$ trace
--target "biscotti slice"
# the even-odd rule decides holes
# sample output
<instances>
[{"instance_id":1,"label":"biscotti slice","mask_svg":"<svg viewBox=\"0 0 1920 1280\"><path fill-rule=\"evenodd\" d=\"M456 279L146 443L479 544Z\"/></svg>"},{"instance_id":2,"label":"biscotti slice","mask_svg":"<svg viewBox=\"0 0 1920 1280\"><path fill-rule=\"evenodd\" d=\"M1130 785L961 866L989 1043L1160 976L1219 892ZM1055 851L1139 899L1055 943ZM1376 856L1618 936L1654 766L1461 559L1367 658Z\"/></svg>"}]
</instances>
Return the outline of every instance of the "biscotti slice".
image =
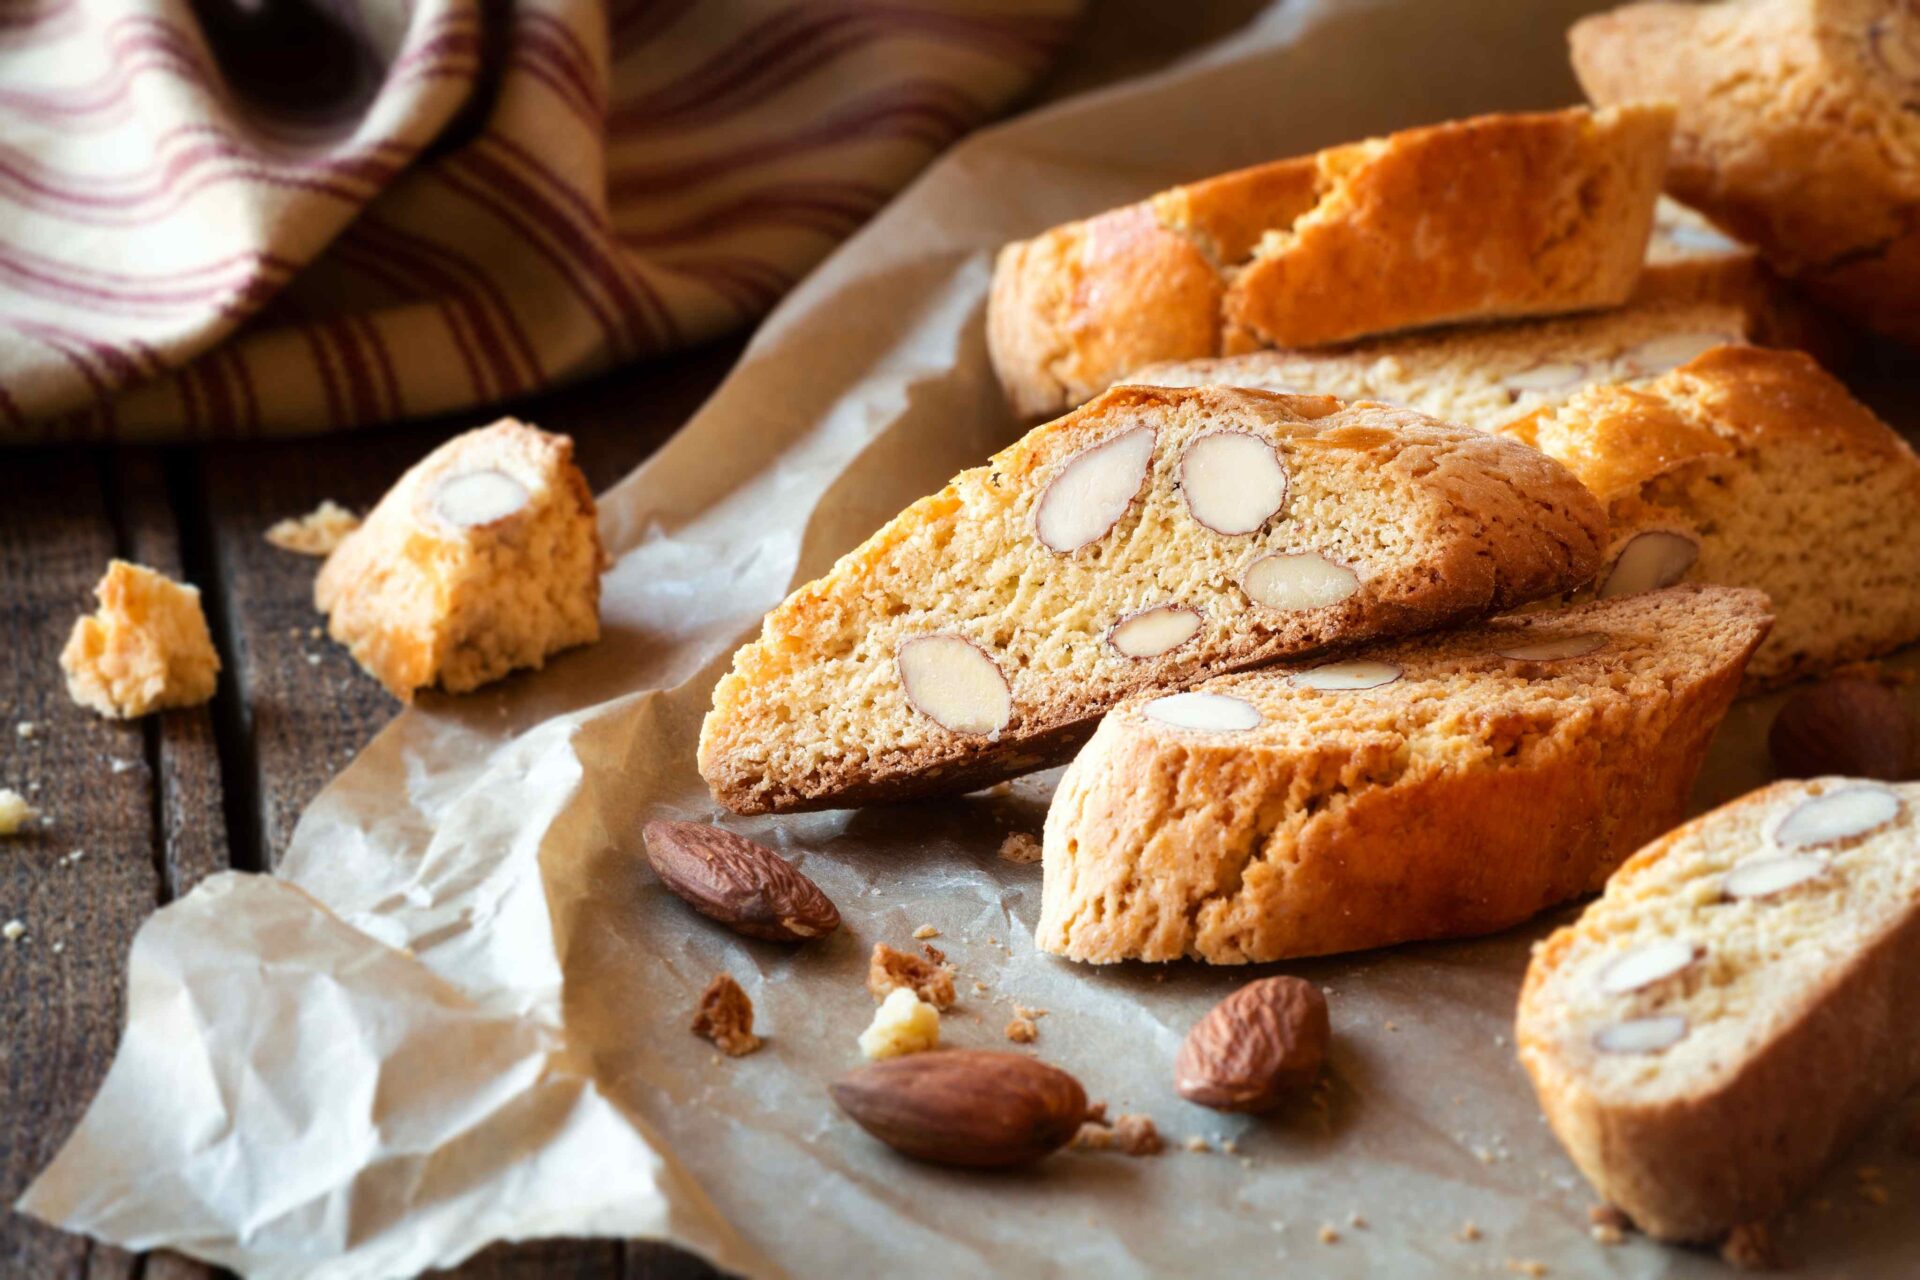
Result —
<instances>
[{"instance_id":1,"label":"biscotti slice","mask_svg":"<svg viewBox=\"0 0 1920 1280\"><path fill-rule=\"evenodd\" d=\"M1430 629L1585 582L1597 562L1598 504L1557 464L1527 447L1399 410L1242 390L1121 387L1025 438L911 507L767 615L759 638L738 651L701 730L699 769L722 804L744 813L844 806L978 786L1064 760L1100 713L1137 689L1179 687L1227 670L1358 638Z\"/></svg>"},{"instance_id":2,"label":"biscotti slice","mask_svg":"<svg viewBox=\"0 0 1920 1280\"><path fill-rule=\"evenodd\" d=\"M1044 892L1036 939L1041 950L1086 962L1201 960L1221 964L1253 963L1500 930L1600 885L1644 841L1677 823L1713 732L1734 696L1744 662L1765 634L1770 615L1759 592L1720 588L1679 588L1360 648L1319 663L1294 662L1211 680L1186 693L1131 699L1110 713L1060 781L1044 824Z\"/></svg>"},{"instance_id":3,"label":"biscotti slice","mask_svg":"<svg viewBox=\"0 0 1920 1280\"><path fill-rule=\"evenodd\" d=\"M572 458L572 441L508 419L450 439L405 474L367 517L329 556L316 579L315 604L329 615L329 633L395 696L409 702L416 690L434 685L451 692L465 692L523 667L540 667L549 655L599 637L598 600L602 558L592 494Z\"/></svg>"},{"instance_id":4,"label":"biscotti slice","mask_svg":"<svg viewBox=\"0 0 1920 1280\"><path fill-rule=\"evenodd\" d=\"M213 697L221 664L213 644L197 588L175 582L149 568L115 559L95 589L100 608L77 621L60 658L72 699L110 718L135 718L158 710L196 705Z\"/></svg>"},{"instance_id":5,"label":"biscotti slice","mask_svg":"<svg viewBox=\"0 0 1920 1280\"><path fill-rule=\"evenodd\" d=\"M1763 253L1770 264L1840 311L1897 338L1920 343L1920 142L1920 124L1911 107L1920 95L1920 13L1896 0L1744 0L1719 4L1642 3L1581 20L1570 31L1574 68L1588 96L1600 104L1660 96L1677 104L1674 156L1666 180L1672 193Z\"/></svg>"},{"instance_id":6,"label":"biscotti slice","mask_svg":"<svg viewBox=\"0 0 1920 1280\"><path fill-rule=\"evenodd\" d=\"M1602 898L1536 948L1519 1002L1518 1051L1554 1132L1593 1187L1653 1237L1704 1241L1775 1214L1801 1193L1877 1113L1920 1079L1920 787L1829 778L1775 783L1710 812L1647 846L1614 875Z\"/></svg>"},{"instance_id":7,"label":"biscotti slice","mask_svg":"<svg viewBox=\"0 0 1920 1280\"><path fill-rule=\"evenodd\" d=\"M1631 387L1593 387L1507 428L1507 433L1565 462L1609 509L1608 567L1597 580L1602 597L1688 581L1759 587L1771 597L1778 618L1772 635L1748 667L1748 689L1766 688L1893 650L1920 637L1920 463L1911 447L1806 355L1753 347L1719 348L1658 379Z\"/></svg>"},{"instance_id":8,"label":"biscotti slice","mask_svg":"<svg viewBox=\"0 0 1920 1280\"><path fill-rule=\"evenodd\" d=\"M1420 128L1216 177L1010 245L998 255L989 302L986 333L995 368L1017 414L1037 418L1074 406L1151 362L1233 354L1263 346L1307 347L1444 322L1569 312L1625 302L1639 272L1669 143L1671 108L1643 103L1604 110L1490 116Z\"/></svg>"},{"instance_id":9,"label":"biscotti slice","mask_svg":"<svg viewBox=\"0 0 1920 1280\"><path fill-rule=\"evenodd\" d=\"M1341 347L1304 350L1271 350L1221 358L1151 365L1133 376L1138 383L1174 386L1227 385L1385 402L1480 430L1494 430L1539 409L1558 404L1592 383L1628 381L1657 376L1716 346L1744 341L1751 329L1750 316L1734 304L1696 303L1650 303L1554 320L1463 327L1379 338Z\"/></svg>"}]
</instances>

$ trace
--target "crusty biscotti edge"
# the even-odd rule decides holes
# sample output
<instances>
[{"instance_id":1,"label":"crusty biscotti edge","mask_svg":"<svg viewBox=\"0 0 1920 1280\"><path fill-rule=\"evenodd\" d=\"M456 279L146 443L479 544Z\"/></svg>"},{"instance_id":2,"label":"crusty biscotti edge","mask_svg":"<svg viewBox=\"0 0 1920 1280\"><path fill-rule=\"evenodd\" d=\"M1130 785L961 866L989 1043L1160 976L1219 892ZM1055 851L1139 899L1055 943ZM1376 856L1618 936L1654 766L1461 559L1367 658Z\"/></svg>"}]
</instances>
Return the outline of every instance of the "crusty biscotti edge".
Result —
<instances>
[{"instance_id":1,"label":"crusty biscotti edge","mask_svg":"<svg viewBox=\"0 0 1920 1280\"><path fill-rule=\"evenodd\" d=\"M1576 925L1562 928L1537 947L1524 983L1516 1020L1516 1045L1549 1124L1575 1164L1600 1195L1623 1211L1648 1235L1671 1241L1710 1241L1743 1224L1766 1219L1788 1205L1873 1117L1920 1078L1920 917L1916 900L1895 927L1824 984L1795 1019L1719 1087L1661 1105L1610 1108L1594 1098L1552 1052L1550 1038L1530 1024L1542 1011L1542 991L1555 966L1574 942ZM1746 795L1656 841L1634 856L1616 875L1615 883L1627 883L1659 859L1684 834L1730 808L1771 804L1778 793L1802 785L1785 781Z\"/></svg>"}]
</instances>

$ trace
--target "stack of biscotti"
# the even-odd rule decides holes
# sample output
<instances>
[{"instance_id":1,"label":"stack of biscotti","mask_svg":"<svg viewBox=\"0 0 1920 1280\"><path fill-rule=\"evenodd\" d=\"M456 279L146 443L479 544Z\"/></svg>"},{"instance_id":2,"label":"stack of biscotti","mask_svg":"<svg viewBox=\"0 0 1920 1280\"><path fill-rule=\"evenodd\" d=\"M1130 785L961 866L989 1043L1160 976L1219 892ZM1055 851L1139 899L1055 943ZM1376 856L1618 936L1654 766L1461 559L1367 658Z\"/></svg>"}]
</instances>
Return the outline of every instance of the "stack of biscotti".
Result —
<instances>
[{"instance_id":1,"label":"stack of biscotti","mask_svg":"<svg viewBox=\"0 0 1920 1280\"><path fill-rule=\"evenodd\" d=\"M1028 436L904 512L771 612L718 686L700 738L699 766L718 800L740 813L835 807L980 786L1063 760L1109 707L1140 690L1181 688L1222 672L1360 640L1448 626L1570 590L1596 569L1604 519L1595 500L1559 463L1518 442L1436 422L1409 411L1244 390L1122 387Z\"/></svg>"},{"instance_id":2,"label":"stack of biscotti","mask_svg":"<svg viewBox=\"0 0 1920 1280\"><path fill-rule=\"evenodd\" d=\"M1358 648L1331 662L1289 663L1214 679L1181 694L1132 698L1107 716L1056 789L1044 830L1044 892L1036 939L1043 950L1084 961L1200 959L1214 963L1253 963L1500 930L1599 885L1640 844L1678 823L1707 746L1771 620L1764 597L1750 590L1682 587Z\"/></svg>"},{"instance_id":3,"label":"stack of biscotti","mask_svg":"<svg viewBox=\"0 0 1920 1280\"><path fill-rule=\"evenodd\" d=\"M1920 1080L1920 786L1822 777L1774 784L1697 819L1639 851L1609 882L1603 898L1537 948L1527 974L1517 1020L1519 1053L1556 1134L1595 1189L1653 1237L1705 1241L1773 1215L1809 1185L1873 1116Z\"/></svg>"}]
</instances>

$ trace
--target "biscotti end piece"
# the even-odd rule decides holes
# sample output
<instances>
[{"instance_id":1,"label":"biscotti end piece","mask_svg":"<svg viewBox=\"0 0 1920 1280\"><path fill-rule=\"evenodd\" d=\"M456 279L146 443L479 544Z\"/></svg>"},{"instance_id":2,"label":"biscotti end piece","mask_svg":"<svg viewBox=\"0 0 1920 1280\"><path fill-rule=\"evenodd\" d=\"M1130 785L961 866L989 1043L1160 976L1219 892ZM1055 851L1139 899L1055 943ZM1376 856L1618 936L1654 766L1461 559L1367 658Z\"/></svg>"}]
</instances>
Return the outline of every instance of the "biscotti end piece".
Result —
<instances>
[{"instance_id":1,"label":"biscotti end piece","mask_svg":"<svg viewBox=\"0 0 1920 1280\"><path fill-rule=\"evenodd\" d=\"M1721 588L1678 588L1359 648L1314 664L1293 662L1215 679L1179 695L1130 699L1108 715L1057 787L1046 821L1039 949L1085 962L1196 959L1222 964L1254 963L1499 930L1598 886L1644 841L1679 821L1709 740L1737 690L1742 665L1767 631L1769 611L1759 592Z\"/></svg>"},{"instance_id":2,"label":"biscotti end piece","mask_svg":"<svg viewBox=\"0 0 1920 1280\"><path fill-rule=\"evenodd\" d=\"M1920 78L1920 16L1906 5L1870 0L1747 0L1736 4L1640 3L1581 20L1570 31L1573 65L1587 96L1600 104L1657 95L1678 104L1673 156L1667 189L1761 252L1773 268L1797 280L1839 311L1903 341L1920 342L1920 227L1911 214L1920 179L1920 122L1910 110Z\"/></svg>"},{"instance_id":3,"label":"biscotti end piece","mask_svg":"<svg viewBox=\"0 0 1920 1280\"><path fill-rule=\"evenodd\" d=\"M1619 304L1631 294L1648 238L1671 126L1671 109L1659 104L1490 116L1420 128L1197 182L1005 248L998 259L988 307L988 348L1015 411L1033 418L1070 408L1152 362L1227 355L1266 346L1305 347L1446 322L1559 313Z\"/></svg>"},{"instance_id":4,"label":"biscotti end piece","mask_svg":"<svg viewBox=\"0 0 1920 1280\"><path fill-rule=\"evenodd\" d=\"M454 693L473 689L522 667L541 667L550 654L599 639L599 576L603 565L593 497L572 458L572 441L508 419L451 439L406 473L366 519L325 561L315 585L316 606L329 615L329 633L395 696L409 702L416 690L433 685Z\"/></svg>"},{"instance_id":5,"label":"biscotti end piece","mask_svg":"<svg viewBox=\"0 0 1920 1280\"><path fill-rule=\"evenodd\" d=\"M739 813L835 807L980 786L1063 760L1102 712L1138 689L1185 685L1218 672L1370 636L1417 631L1506 608L1586 580L1596 562L1600 509L1563 469L1533 449L1401 410L1241 390L1121 387L1025 438L906 511L767 615L759 638L738 651L702 728L699 765L716 798Z\"/></svg>"},{"instance_id":6,"label":"biscotti end piece","mask_svg":"<svg viewBox=\"0 0 1920 1280\"><path fill-rule=\"evenodd\" d=\"M1718 348L1657 379L1632 386L1595 386L1505 429L1566 464L1609 509L1608 564L1596 580L1599 594L1615 594L1685 581L1756 587L1769 595L1777 612L1774 632L1747 668L1748 690L1764 689L1880 655L1920 638L1920 481L1920 463L1911 447L1805 354L1752 347Z\"/></svg>"},{"instance_id":7,"label":"biscotti end piece","mask_svg":"<svg viewBox=\"0 0 1920 1280\"><path fill-rule=\"evenodd\" d=\"M1871 1119L1920 1078L1920 785L1830 778L1776 783L1732 802L1658 839L1627 862L1580 919L1535 948L1516 1019L1519 1053L1556 1135L1593 1187L1650 1235L1667 1240L1709 1240L1784 1209Z\"/></svg>"},{"instance_id":8,"label":"biscotti end piece","mask_svg":"<svg viewBox=\"0 0 1920 1280\"><path fill-rule=\"evenodd\" d=\"M175 582L150 569L115 558L95 590L100 606L96 613L78 619L60 658L71 698L110 718L135 718L158 710L197 705L213 697L221 664L210 635L197 588Z\"/></svg>"}]
</instances>

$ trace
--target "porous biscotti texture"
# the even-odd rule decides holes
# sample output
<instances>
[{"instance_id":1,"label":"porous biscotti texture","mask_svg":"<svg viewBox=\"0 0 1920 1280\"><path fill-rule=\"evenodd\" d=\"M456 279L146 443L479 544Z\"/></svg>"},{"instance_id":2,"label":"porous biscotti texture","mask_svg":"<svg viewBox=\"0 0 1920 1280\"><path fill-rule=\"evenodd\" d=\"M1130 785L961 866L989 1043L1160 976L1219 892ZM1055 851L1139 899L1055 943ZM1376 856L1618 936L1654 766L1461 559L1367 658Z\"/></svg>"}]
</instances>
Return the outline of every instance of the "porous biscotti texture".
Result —
<instances>
[{"instance_id":1,"label":"porous biscotti texture","mask_svg":"<svg viewBox=\"0 0 1920 1280\"><path fill-rule=\"evenodd\" d=\"M1587 385L1642 379L1662 374L1712 347L1745 340L1751 327L1749 315L1736 306L1716 302L1651 303L1554 320L1462 327L1386 337L1340 347L1300 350L1272 350L1212 359L1151 365L1133 376L1138 383L1174 386L1228 385L1389 403L1480 430L1494 430L1541 408L1559 404Z\"/></svg>"},{"instance_id":2,"label":"porous biscotti texture","mask_svg":"<svg viewBox=\"0 0 1920 1280\"><path fill-rule=\"evenodd\" d=\"M1489 116L1401 132L1188 185L1003 248L996 264L986 321L994 366L1017 414L1037 418L1076 405L1151 362L1233 354L1263 346L1306 347L1448 321L1553 314L1625 302L1640 270L1671 131L1669 107L1640 104L1604 110Z\"/></svg>"},{"instance_id":3,"label":"porous biscotti texture","mask_svg":"<svg viewBox=\"0 0 1920 1280\"><path fill-rule=\"evenodd\" d=\"M1221 964L1253 963L1499 930L1598 886L1641 843L1678 822L1710 737L1736 692L1741 667L1768 627L1767 603L1756 591L1683 587L1361 648L1330 666L1296 662L1218 678L1197 687L1233 729L1190 729L1161 719L1177 703L1135 698L1111 712L1060 781L1044 824L1044 892L1036 939L1041 950L1087 962L1195 959ZM1335 671L1366 687L1312 688Z\"/></svg>"},{"instance_id":4,"label":"porous biscotti texture","mask_svg":"<svg viewBox=\"0 0 1920 1280\"><path fill-rule=\"evenodd\" d=\"M702 728L698 762L716 798L739 813L835 807L978 786L1064 760L1097 717L1124 696L1358 638L1422 630L1513 606L1586 580L1597 563L1600 509L1558 464L1526 447L1396 409L1242 390L1118 387L1069 416L1045 426L911 507L767 615L759 638L738 651ZM1105 491L1111 521L1065 551L1041 539L1067 498L1083 493L1088 467L1122 457L1131 468ZM1192 506L1227 481L1284 476L1279 504L1204 526ZM909 664L932 653L956 678L909 697ZM1276 596L1268 573L1311 569L1305 596ZM961 719L949 713L958 695L978 696L990 715ZM1205 468L1191 459L1224 449L1230 466Z\"/></svg>"},{"instance_id":5,"label":"porous biscotti texture","mask_svg":"<svg viewBox=\"0 0 1920 1280\"><path fill-rule=\"evenodd\" d=\"M1635 386L1593 387L1506 430L1564 462L1609 509L1608 566L1596 580L1604 593L1622 554L1642 534L1669 535L1696 544L1697 556L1677 580L1757 587L1772 597L1777 620L1772 635L1747 668L1748 690L1772 687L1898 648L1920 637L1920 466L1913 449L1805 354L1752 347L1719 348L1658 379Z\"/></svg>"},{"instance_id":6,"label":"porous biscotti texture","mask_svg":"<svg viewBox=\"0 0 1920 1280\"><path fill-rule=\"evenodd\" d=\"M1667 186L1843 313L1909 343L1920 340L1920 127L1909 106L1920 93L1920 16L1895 0L1736 0L1718 4L1642 3L1581 20L1570 32L1575 70L1590 98L1602 104L1652 96L1673 99L1679 110Z\"/></svg>"},{"instance_id":7,"label":"porous biscotti texture","mask_svg":"<svg viewBox=\"0 0 1920 1280\"><path fill-rule=\"evenodd\" d=\"M1625 864L1579 920L1535 948L1516 1019L1519 1053L1554 1131L1594 1188L1650 1235L1671 1240L1707 1240L1784 1209L1877 1113L1920 1078L1920 784L1896 786L1825 778L1776 783L1716 809L1652 843ZM1774 894L1737 896L1727 891L1729 870L1780 856L1775 825L1807 799L1862 785L1892 794L1899 811L1889 824L1813 851L1816 875ZM1602 1049L1621 1024L1664 1031L1642 1052ZM1664 951L1674 953L1643 986L1617 980L1625 964L1647 962Z\"/></svg>"},{"instance_id":8,"label":"porous biscotti texture","mask_svg":"<svg viewBox=\"0 0 1920 1280\"><path fill-rule=\"evenodd\" d=\"M221 665L209 632L197 587L177 583L146 567L115 559L95 589L99 611L78 619L60 658L71 698L109 718L134 718L162 709L197 705L213 697Z\"/></svg>"},{"instance_id":9,"label":"porous biscotti texture","mask_svg":"<svg viewBox=\"0 0 1920 1280\"><path fill-rule=\"evenodd\" d=\"M424 686L462 693L524 667L538 667L559 650L597 640L601 552L592 493L572 459L571 440L506 419L451 439L406 473L365 520L325 561L315 585L316 607L329 614L329 633L395 696L407 702Z\"/></svg>"}]
</instances>

